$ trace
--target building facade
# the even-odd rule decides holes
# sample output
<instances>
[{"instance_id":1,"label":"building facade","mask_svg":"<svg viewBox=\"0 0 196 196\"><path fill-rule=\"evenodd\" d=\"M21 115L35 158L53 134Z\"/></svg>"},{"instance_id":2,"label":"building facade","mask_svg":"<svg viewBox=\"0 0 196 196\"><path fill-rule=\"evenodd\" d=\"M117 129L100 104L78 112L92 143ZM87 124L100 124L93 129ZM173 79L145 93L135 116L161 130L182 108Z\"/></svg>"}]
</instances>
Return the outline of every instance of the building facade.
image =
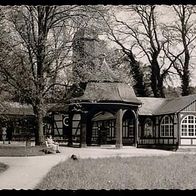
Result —
<instances>
[{"instance_id":1,"label":"building facade","mask_svg":"<svg viewBox=\"0 0 196 196\"><path fill-rule=\"evenodd\" d=\"M49 108L47 116L44 119L44 131L45 135L50 134L57 140L65 143L70 146L77 145L81 147L96 145L100 145L115 144L116 148L120 148L124 145L128 145L138 147L165 148L177 149L181 146L196 146L196 94L182 97L170 98L136 97L133 88L125 82L121 81L119 76L115 74L107 63L99 48L101 43L98 37L94 31L87 29L81 29L75 34L73 46L73 63L74 61L73 71L77 81L85 83L82 96L71 99L65 103L57 104ZM34 117L31 107L15 105L11 105L7 111L2 111L1 117L7 115L14 124L14 135L20 135L24 132L27 133L27 129L33 135L34 125L33 121ZM88 71L89 65L91 69Z\"/></svg>"},{"instance_id":2,"label":"building facade","mask_svg":"<svg viewBox=\"0 0 196 196\"><path fill-rule=\"evenodd\" d=\"M57 124L54 128L55 136L66 138L70 145L77 143L82 147L93 145L115 144L117 148L127 145L138 147L163 148L176 149L182 146L196 146L196 94L182 97L172 98L135 97L133 90L130 95L127 92L130 87L120 83L116 84L105 83L95 84L89 83L83 96L73 100L67 105L66 110L62 111L62 109L53 113L53 116ZM128 94L125 96L130 96L128 100L120 98L119 94L114 94L111 90L117 91L117 89L121 89L121 97L123 89Z\"/></svg>"},{"instance_id":3,"label":"building facade","mask_svg":"<svg viewBox=\"0 0 196 196\"><path fill-rule=\"evenodd\" d=\"M68 145L73 145L77 143L82 147L89 145L94 145L115 144L117 148L127 145L132 145L138 147L173 148L175 149L184 145L196 145L196 106L195 108L196 95L173 98L174 99L166 98L136 97L133 88L124 82L123 83L106 62L103 55L99 58L101 53L98 35L92 29L82 28L74 35L73 52L74 72L76 76L76 80L83 81L85 85L84 91L82 96L72 99L59 109L53 110L52 115L52 132L54 136L60 135L68 140Z\"/></svg>"}]
</instances>

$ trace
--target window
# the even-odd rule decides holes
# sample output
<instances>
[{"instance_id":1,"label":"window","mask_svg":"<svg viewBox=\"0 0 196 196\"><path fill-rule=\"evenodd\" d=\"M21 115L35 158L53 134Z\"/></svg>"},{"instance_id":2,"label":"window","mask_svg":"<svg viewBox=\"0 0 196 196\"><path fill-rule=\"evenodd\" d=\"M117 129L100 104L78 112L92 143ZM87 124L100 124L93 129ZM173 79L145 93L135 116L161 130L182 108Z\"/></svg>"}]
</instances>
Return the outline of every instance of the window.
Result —
<instances>
[{"instance_id":1,"label":"window","mask_svg":"<svg viewBox=\"0 0 196 196\"><path fill-rule=\"evenodd\" d=\"M134 135L134 119L125 119L123 122L123 129L122 134L123 138L127 138L135 136Z\"/></svg>"},{"instance_id":2,"label":"window","mask_svg":"<svg viewBox=\"0 0 196 196\"><path fill-rule=\"evenodd\" d=\"M189 115L185 117L184 118L181 123L181 136L186 137L192 137L196 136L196 116L192 115Z\"/></svg>"},{"instance_id":3,"label":"window","mask_svg":"<svg viewBox=\"0 0 196 196\"><path fill-rule=\"evenodd\" d=\"M173 123L171 117L167 115L168 116L164 116L161 122L160 129L161 133L160 131L160 136L163 137L172 137L173 135Z\"/></svg>"},{"instance_id":4,"label":"window","mask_svg":"<svg viewBox=\"0 0 196 196\"><path fill-rule=\"evenodd\" d=\"M151 119L149 118L148 117L145 121L144 130L144 137L152 137L153 135L153 123Z\"/></svg>"}]
</instances>

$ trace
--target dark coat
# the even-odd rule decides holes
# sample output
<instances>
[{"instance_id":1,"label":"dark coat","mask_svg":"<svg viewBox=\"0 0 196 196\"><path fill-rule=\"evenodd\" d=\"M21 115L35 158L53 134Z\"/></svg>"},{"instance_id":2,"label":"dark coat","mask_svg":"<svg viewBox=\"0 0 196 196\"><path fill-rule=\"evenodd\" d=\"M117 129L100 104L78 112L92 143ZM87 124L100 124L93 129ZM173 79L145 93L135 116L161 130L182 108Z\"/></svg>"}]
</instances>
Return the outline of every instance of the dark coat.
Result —
<instances>
[{"instance_id":1,"label":"dark coat","mask_svg":"<svg viewBox=\"0 0 196 196\"><path fill-rule=\"evenodd\" d=\"M13 128L12 126L8 126L7 131L7 136L8 140L12 140Z\"/></svg>"}]
</instances>

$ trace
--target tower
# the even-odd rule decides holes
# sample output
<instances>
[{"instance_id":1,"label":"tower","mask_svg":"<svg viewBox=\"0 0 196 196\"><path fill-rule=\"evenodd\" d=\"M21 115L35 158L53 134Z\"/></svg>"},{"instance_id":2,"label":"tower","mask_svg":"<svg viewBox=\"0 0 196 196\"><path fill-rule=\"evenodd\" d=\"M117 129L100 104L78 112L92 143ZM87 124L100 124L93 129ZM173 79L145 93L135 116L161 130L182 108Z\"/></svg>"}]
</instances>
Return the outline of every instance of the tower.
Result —
<instances>
[{"instance_id":1,"label":"tower","mask_svg":"<svg viewBox=\"0 0 196 196\"><path fill-rule=\"evenodd\" d=\"M96 43L94 42L98 42L98 36L96 32L92 29L86 28L80 28L75 34L73 40L73 61L83 60L84 61L91 60L93 56L95 53L95 47Z\"/></svg>"},{"instance_id":2,"label":"tower","mask_svg":"<svg viewBox=\"0 0 196 196\"><path fill-rule=\"evenodd\" d=\"M104 54L107 50L105 41L98 38L98 34L93 29L87 28L81 28L75 33L73 43L73 60L74 64L73 69L74 76L76 81L82 82L97 81L115 81L118 79L117 78L105 60L105 54Z\"/></svg>"},{"instance_id":3,"label":"tower","mask_svg":"<svg viewBox=\"0 0 196 196\"><path fill-rule=\"evenodd\" d=\"M95 66L96 62L96 45L98 42L98 37L97 33L93 30L88 28L81 28L75 33L73 41L73 54L72 59L74 63L73 70L74 76L76 80L83 81L88 81L90 78L91 80L91 75L94 71Z\"/></svg>"}]
</instances>

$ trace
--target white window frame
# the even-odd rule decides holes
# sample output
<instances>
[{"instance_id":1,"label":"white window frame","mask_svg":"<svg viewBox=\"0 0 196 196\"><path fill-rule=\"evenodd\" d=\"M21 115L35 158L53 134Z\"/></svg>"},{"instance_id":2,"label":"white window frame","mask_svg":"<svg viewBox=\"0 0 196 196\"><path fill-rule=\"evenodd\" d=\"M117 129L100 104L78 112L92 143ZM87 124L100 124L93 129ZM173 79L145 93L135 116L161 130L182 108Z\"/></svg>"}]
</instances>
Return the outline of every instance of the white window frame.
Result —
<instances>
[{"instance_id":1,"label":"white window frame","mask_svg":"<svg viewBox=\"0 0 196 196\"><path fill-rule=\"evenodd\" d=\"M160 127L160 137L173 137L174 131L173 123L172 119L169 115L165 115L161 120ZM165 135L165 127L168 126L168 131L169 135ZM167 123L164 122L166 118L169 118L169 122ZM162 127L164 127L164 135L162 132Z\"/></svg>"},{"instance_id":2,"label":"white window frame","mask_svg":"<svg viewBox=\"0 0 196 196\"><path fill-rule=\"evenodd\" d=\"M195 138L196 136L196 116L192 114L188 115L186 115L181 121L180 128L181 132L180 134L182 138ZM182 135L183 131L183 126L186 127L187 135ZM191 126L193 127L193 135L189 135L190 131L189 130L190 125ZM189 122L189 117L193 117L193 122Z\"/></svg>"}]
</instances>

